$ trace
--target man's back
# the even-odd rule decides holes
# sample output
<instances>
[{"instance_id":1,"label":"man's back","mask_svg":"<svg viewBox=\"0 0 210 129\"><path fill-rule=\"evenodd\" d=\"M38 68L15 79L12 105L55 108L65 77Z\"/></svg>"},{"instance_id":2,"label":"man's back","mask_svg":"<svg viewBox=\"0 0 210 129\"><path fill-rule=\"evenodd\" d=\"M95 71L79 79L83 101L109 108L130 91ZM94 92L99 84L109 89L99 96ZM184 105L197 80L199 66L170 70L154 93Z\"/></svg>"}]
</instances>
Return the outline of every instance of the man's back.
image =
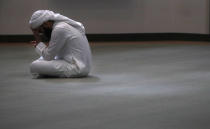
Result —
<instances>
[{"instance_id":1,"label":"man's back","mask_svg":"<svg viewBox=\"0 0 210 129\"><path fill-rule=\"evenodd\" d=\"M49 46L50 46L50 44L54 44L58 45L58 49L60 47L59 52L58 50L56 56L57 54L58 59L62 59L72 64L76 65L79 71L82 72L89 72L91 65L92 60L91 53L91 52L88 41L85 35L86 34L81 33L81 32L70 25L64 22L57 22L55 23L54 23L52 35Z\"/></svg>"}]
</instances>

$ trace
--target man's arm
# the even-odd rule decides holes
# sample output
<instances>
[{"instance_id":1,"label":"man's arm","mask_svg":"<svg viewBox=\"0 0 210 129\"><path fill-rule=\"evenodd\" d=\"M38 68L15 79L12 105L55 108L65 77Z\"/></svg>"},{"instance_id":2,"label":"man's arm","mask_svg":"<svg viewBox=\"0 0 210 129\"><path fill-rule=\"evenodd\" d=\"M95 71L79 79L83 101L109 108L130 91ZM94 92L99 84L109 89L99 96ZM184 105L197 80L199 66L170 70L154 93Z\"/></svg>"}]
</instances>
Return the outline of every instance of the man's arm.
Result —
<instances>
[{"instance_id":1,"label":"man's arm","mask_svg":"<svg viewBox=\"0 0 210 129\"><path fill-rule=\"evenodd\" d=\"M54 58L58 53L65 43L66 39L65 35L66 35L65 29L61 28L55 28L57 29L53 30L51 38L48 46L46 45L42 42L38 43L38 45L36 47L36 51L41 57L42 55L44 59L49 61L54 59Z\"/></svg>"}]
</instances>

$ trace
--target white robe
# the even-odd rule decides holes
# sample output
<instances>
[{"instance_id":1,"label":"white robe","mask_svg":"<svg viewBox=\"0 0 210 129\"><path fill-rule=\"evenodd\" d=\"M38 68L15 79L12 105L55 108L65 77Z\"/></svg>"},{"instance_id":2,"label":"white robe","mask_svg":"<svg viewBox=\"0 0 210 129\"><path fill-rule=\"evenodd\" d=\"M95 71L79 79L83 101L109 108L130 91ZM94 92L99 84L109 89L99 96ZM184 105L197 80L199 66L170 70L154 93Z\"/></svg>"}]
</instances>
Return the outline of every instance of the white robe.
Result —
<instances>
[{"instance_id":1,"label":"white robe","mask_svg":"<svg viewBox=\"0 0 210 129\"><path fill-rule=\"evenodd\" d=\"M36 52L43 58L33 61L30 68L32 75L36 76L39 75L45 75L61 77L78 77L87 76L90 71L92 61L91 52L88 41L85 34L80 32L79 30L64 22L55 22L53 26L53 29L48 48L44 43L40 42L36 47Z\"/></svg>"}]
</instances>

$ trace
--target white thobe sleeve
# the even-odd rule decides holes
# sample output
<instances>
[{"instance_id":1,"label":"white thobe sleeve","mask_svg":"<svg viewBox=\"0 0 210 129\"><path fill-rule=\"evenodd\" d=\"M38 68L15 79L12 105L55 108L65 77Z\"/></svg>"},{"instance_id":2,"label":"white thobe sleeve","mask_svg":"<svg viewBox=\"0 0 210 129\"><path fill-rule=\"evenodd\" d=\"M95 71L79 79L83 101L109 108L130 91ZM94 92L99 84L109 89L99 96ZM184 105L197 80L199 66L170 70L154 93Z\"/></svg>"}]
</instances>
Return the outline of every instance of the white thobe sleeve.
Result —
<instances>
[{"instance_id":1,"label":"white thobe sleeve","mask_svg":"<svg viewBox=\"0 0 210 129\"><path fill-rule=\"evenodd\" d=\"M40 42L36 47L35 51L41 56L42 56L42 52L46 47L46 45L42 42Z\"/></svg>"},{"instance_id":2,"label":"white thobe sleeve","mask_svg":"<svg viewBox=\"0 0 210 129\"><path fill-rule=\"evenodd\" d=\"M54 58L58 53L63 46L64 46L66 38L66 33L64 29L62 28L55 28L52 33L50 43L49 41L49 46L47 46L42 42L39 43L36 47L36 52L41 56L45 59L43 60L47 60L49 61L54 59Z\"/></svg>"}]
</instances>

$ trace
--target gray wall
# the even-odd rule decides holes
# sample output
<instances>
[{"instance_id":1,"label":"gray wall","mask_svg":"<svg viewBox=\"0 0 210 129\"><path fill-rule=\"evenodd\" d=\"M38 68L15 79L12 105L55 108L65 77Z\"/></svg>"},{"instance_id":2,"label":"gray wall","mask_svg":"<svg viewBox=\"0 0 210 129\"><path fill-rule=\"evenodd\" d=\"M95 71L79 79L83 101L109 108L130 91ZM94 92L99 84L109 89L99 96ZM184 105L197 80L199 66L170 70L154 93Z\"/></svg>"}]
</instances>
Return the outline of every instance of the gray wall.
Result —
<instances>
[{"instance_id":1,"label":"gray wall","mask_svg":"<svg viewBox=\"0 0 210 129\"><path fill-rule=\"evenodd\" d=\"M30 30L28 27L28 21L33 12L39 9L49 9L67 16L78 21L82 22L86 27L87 33L145 33L168 32L195 33L209 34L209 0L32 0L0 0L0 34L31 34Z\"/></svg>"}]
</instances>

